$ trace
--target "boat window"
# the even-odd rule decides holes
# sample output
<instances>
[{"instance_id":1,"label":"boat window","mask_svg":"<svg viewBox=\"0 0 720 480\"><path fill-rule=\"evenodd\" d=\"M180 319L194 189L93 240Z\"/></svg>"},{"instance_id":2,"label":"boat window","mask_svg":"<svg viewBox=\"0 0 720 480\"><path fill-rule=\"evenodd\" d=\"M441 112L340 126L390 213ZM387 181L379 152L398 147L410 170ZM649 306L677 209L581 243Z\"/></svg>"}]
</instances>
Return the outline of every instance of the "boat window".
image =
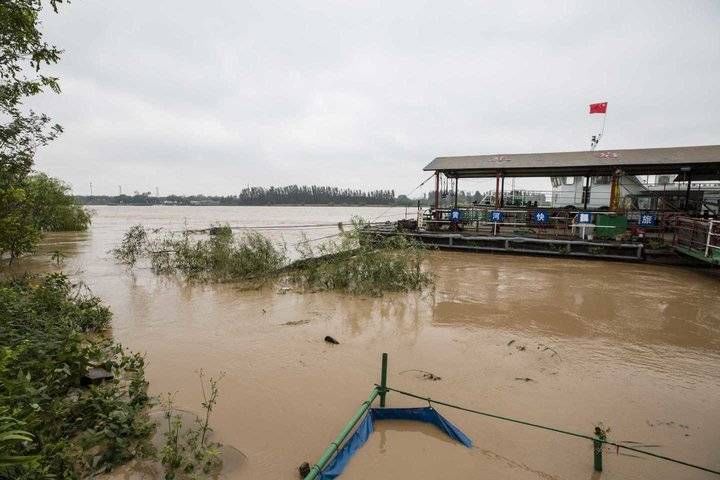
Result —
<instances>
[{"instance_id":1,"label":"boat window","mask_svg":"<svg viewBox=\"0 0 720 480\"><path fill-rule=\"evenodd\" d=\"M575 177L565 177L564 180L564 184L567 185L573 185L575 182Z\"/></svg>"}]
</instances>

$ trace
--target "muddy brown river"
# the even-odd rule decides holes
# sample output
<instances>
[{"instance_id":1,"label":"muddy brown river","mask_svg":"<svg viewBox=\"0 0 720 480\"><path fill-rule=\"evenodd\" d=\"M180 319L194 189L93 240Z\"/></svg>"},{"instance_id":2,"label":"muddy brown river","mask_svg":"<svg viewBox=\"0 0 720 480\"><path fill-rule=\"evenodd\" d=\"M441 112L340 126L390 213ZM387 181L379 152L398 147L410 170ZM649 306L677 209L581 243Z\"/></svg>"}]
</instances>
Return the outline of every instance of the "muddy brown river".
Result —
<instances>
[{"instance_id":1,"label":"muddy brown river","mask_svg":"<svg viewBox=\"0 0 720 480\"><path fill-rule=\"evenodd\" d=\"M610 439L634 443L657 453L720 470L720 275L708 270L583 260L442 252L429 253L426 268L435 276L435 286L420 293L390 294L378 299L333 293L293 293L274 287L246 291L233 284L189 285L176 278L154 276L148 269L124 270L107 253L131 224L168 228L203 227L218 221L250 226L346 222L354 213L367 218L395 219L403 216L405 209L324 207L100 207L88 233L48 235L38 257L22 262L26 268L52 270L49 253L58 249L67 255L64 270L81 279L114 310L113 335L127 347L146 354L151 393L176 392L180 408L197 411L201 395L195 371L226 372L213 422L217 439L244 452L247 461L222 474L227 479L295 479L300 462L314 462L370 392L379 375L380 353L389 352L389 386L478 409L587 434L600 422L610 429ZM437 406L438 410L474 440L475 448L465 449L427 425L398 421L383 422L348 467L342 479L698 479L719 477L666 462L606 449L602 476L593 473L591 442ZM389 406L423 406L423 402L389 393ZM270 232L290 245L298 240L299 229ZM336 227L305 228L309 238L336 233ZM329 345L322 339L332 334L341 344ZM419 370L431 372L442 380L427 380Z\"/></svg>"}]
</instances>

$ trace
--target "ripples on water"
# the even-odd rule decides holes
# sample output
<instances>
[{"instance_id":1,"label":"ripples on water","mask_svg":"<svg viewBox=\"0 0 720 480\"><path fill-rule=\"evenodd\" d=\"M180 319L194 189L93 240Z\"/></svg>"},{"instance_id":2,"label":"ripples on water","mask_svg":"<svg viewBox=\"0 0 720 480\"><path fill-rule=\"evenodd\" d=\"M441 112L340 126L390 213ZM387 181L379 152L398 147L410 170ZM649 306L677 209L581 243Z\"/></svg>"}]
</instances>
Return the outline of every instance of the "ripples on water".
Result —
<instances>
[{"instance_id":1,"label":"ripples on water","mask_svg":"<svg viewBox=\"0 0 720 480\"><path fill-rule=\"evenodd\" d=\"M65 271L74 272L113 308L113 335L128 347L146 353L152 392L177 391L181 407L192 408L200 402L194 370L226 371L215 421L218 438L246 453L249 460L228 478L296 478L296 467L303 461L314 461L377 381L380 352L390 352L390 385L475 407L588 433L599 420L610 426L614 438L661 445L656 451L710 466L720 467L720 278L707 271L624 263L461 253L432 252L425 266L435 275L436 286L423 292L368 299L333 293L281 294L271 287L246 292L234 285L189 285L178 279L154 276L145 268L129 272L114 263L107 253L132 223L163 229L200 228L219 222L237 226L347 222L355 213L368 218L396 219L404 216L405 209L324 207L99 207L89 233L48 235L38 257L24 262L22 268L50 270L49 252L60 249L67 255ZM348 478L427 478L512 478L591 478L592 454L588 444L450 411L445 413L477 442L478 448L466 453L412 428L391 429L373 437L364 451L351 464ZM607 457L604 478L708 478L661 462L613 455ZM443 378L430 383L417 376L397 373L409 369L427 369ZM270 231L273 238L292 244L299 239L300 230ZM335 226L307 231L310 238L337 233ZM392 405L417 405L414 401L390 395ZM329 333L342 342L337 346L326 345L321 339Z\"/></svg>"}]
</instances>

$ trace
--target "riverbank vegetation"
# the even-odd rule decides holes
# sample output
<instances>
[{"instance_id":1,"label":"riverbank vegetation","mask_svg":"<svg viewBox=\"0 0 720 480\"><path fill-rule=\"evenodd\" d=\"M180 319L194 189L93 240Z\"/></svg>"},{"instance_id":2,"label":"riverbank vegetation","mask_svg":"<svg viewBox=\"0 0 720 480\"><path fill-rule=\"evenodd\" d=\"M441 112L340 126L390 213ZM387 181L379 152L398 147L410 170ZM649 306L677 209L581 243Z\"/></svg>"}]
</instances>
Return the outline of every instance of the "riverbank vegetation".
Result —
<instances>
[{"instance_id":1,"label":"riverbank vegetation","mask_svg":"<svg viewBox=\"0 0 720 480\"><path fill-rule=\"evenodd\" d=\"M151 420L147 410L156 402L147 393L143 357L125 350L108 336L111 312L82 286L73 284L62 273L0 282L0 478L30 480L55 478L68 480L92 477L133 459L159 466L164 478L205 478L218 471L222 463L221 444L209 440L211 414L218 400L220 378L207 377L200 371L203 400L201 405L203 414L191 424L185 425L171 401L163 404L165 427ZM150 442L156 427L164 431L164 441L157 450Z\"/></svg>"},{"instance_id":2,"label":"riverbank vegetation","mask_svg":"<svg viewBox=\"0 0 720 480\"><path fill-rule=\"evenodd\" d=\"M187 425L184 421L183 415L175 407L173 395L169 394L163 399L162 403L164 422L164 441L160 452L160 462L165 472L164 479L173 480L177 478L199 478L217 473L222 465L222 444L210 440L210 435L212 431L210 424L211 415L217 403L219 392L219 383L224 375L222 372L218 378L212 377L207 379L204 371L200 369L199 374L203 400L201 404L203 412L202 417L196 417L192 425Z\"/></svg>"},{"instance_id":3,"label":"riverbank vegetation","mask_svg":"<svg viewBox=\"0 0 720 480\"><path fill-rule=\"evenodd\" d=\"M137 225L129 229L121 243L112 253L119 262L132 267L142 260L146 260L155 274L180 274L189 280L212 281L249 281L258 282L282 279L303 290L336 290L352 293L378 295L388 291L418 290L432 282L431 278L422 268L424 252L414 241L402 236L378 238L367 232L366 225L362 220L355 219L351 228L338 234L336 240L329 240L316 246L305 237L296 246L299 258L291 261L285 243L276 243L256 231L235 235L229 226L216 226L210 229L210 236L200 235L187 230L177 233L148 232L143 226Z\"/></svg>"},{"instance_id":4,"label":"riverbank vegetation","mask_svg":"<svg viewBox=\"0 0 720 480\"><path fill-rule=\"evenodd\" d=\"M0 410L3 424L0 429L25 432L22 439L4 444L0 466L0 477L23 479L54 478L74 479L87 477L109 469L132 458L151 453L147 439L153 428L144 411L148 404L143 357L126 351L107 336L111 313L99 300L61 274L53 274L39 278L28 278L0 283ZM87 375L94 368L107 373L104 381L97 383Z\"/></svg>"},{"instance_id":5,"label":"riverbank vegetation","mask_svg":"<svg viewBox=\"0 0 720 480\"><path fill-rule=\"evenodd\" d=\"M62 273L47 276L0 280L0 479L34 480L91 478L131 459L147 457L153 461L155 452L149 440L155 426L149 419L147 407L152 403L146 392L143 357L125 350L108 335L111 313L87 288L73 283ZM56 13L63 0L3 0L0 4L0 260L16 258L34 250L44 231L85 231L90 223L90 212L79 205L64 182L33 170L36 151L56 138L63 130L46 115L26 107L28 99L47 90L60 93L59 80L44 73L45 66L59 62L61 50L45 41L39 28L43 8L50 6ZM209 445L202 437L194 454L202 460L201 474L215 460ZM55 252L52 259L60 266L63 254ZM206 432L209 428L206 420L197 431Z\"/></svg>"},{"instance_id":6,"label":"riverbank vegetation","mask_svg":"<svg viewBox=\"0 0 720 480\"><path fill-rule=\"evenodd\" d=\"M45 42L39 28L43 2L39 0L11 0L0 2L0 258L6 255L13 259L34 249L43 231L64 230L85 230L90 220L88 212L81 207L69 193L69 187L60 181L38 173L32 174L36 150L54 140L63 131L60 126L52 123L48 116L27 108L25 104L28 99L47 90L60 93L59 79L41 73L42 66L58 63L61 52L58 48ZM60 0L50 0L50 4L56 12Z\"/></svg>"},{"instance_id":7,"label":"riverbank vegetation","mask_svg":"<svg viewBox=\"0 0 720 480\"><path fill-rule=\"evenodd\" d=\"M35 173L27 176L0 193L0 258L8 255L10 262L24 254L33 252L44 232L61 231L86 231L91 221L91 212L77 204L70 192L70 187L60 180L41 173Z\"/></svg>"}]
</instances>

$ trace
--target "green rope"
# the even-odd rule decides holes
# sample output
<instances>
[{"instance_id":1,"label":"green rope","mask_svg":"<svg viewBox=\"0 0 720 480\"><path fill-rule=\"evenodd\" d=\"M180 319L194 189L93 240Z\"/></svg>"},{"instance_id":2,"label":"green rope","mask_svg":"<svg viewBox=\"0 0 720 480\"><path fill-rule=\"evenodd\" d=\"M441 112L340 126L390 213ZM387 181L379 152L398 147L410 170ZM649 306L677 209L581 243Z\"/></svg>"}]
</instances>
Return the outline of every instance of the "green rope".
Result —
<instances>
[{"instance_id":1,"label":"green rope","mask_svg":"<svg viewBox=\"0 0 720 480\"><path fill-rule=\"evenodd\" d=\"M720 471L697 465L654 453L638 449L624 445L590 436L520 420L480 411L445 402L418 395L389 387L384 387L388 391L392 391L400 394L432 403L467 412L507 421L563 434L593 441L621 448L638 453L665 460L714 474L720 476ZM377 383L376 387L381 388Z\"/></svg>"}]
</instances>

